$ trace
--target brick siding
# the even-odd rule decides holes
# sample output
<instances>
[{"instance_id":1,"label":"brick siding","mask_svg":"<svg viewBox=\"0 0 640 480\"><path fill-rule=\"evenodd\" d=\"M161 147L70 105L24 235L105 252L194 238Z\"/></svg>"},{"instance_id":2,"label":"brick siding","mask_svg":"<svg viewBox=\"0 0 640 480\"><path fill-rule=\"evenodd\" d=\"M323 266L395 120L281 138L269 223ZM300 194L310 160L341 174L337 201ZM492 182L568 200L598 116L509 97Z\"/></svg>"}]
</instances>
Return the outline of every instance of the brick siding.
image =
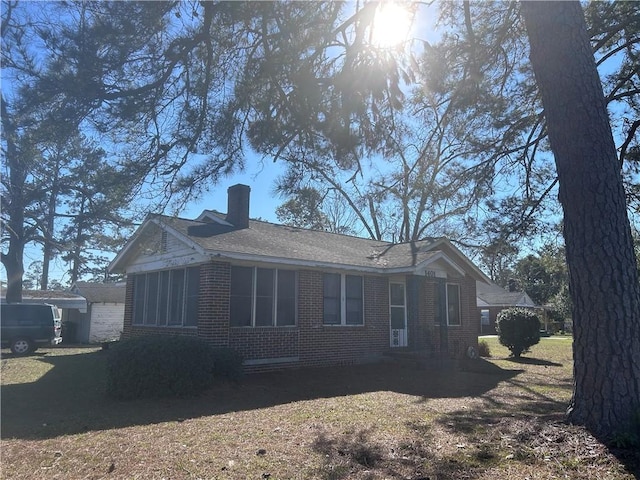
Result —
<instances>
[{"instance_id":1,"label":"brick siding","mask_svg":"<svg viewBox=\"0 0 640 480\"><path fill-rule=\"evenodd\" d=\"M376 360L389 351L389 278L382 276L364 275L364 326L323 326L323 272L314 270L298 270L297 325L284 327L230 327L230 263L213 261L200 267L200 296L197 328L175 328L132 325L134 289L133 276L127 280L125 315L123 337L150 334L174 334L197 335L208 340L213 346L234 348L242 354L247 362L245 369L248 373L291 367L342 365ZM435 325L434 299L436 288L434 279L409 275L406 282L409 349L436 356L440 353L440 327ZM448 327L449 355L462 355L468 346L477 346L479 319L476 303L475 280L466 276L455 283L460 283L461 326Z\"/></svg>"}]
</instances>

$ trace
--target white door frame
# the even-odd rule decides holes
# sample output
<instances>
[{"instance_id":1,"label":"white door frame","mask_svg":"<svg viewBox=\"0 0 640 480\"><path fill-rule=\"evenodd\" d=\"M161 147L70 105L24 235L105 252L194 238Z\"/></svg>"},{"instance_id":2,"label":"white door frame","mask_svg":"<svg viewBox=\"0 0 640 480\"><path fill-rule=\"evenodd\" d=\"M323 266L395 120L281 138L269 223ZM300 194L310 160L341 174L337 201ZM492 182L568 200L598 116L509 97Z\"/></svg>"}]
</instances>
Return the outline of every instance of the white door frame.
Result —
<instances>
[{"instance_id":1,"label":"white door frame","mask_svg":"<svg viewBox=\"0 0 640 480\"><path fill-rule=\"evenodd\" d=\"M406 347L408 343L407 314L407 307L406 284L404 281L391 280L389 283L389 315L390 337L390 347L395 348ZM402 287L403 304L393 304L392 299L391 290L393 285L401 285ZM398 313L401 308L402 310L402 320L403 328L394 328L392 311ZM395 327L400 326L396 324Z\"/></svg>"}]
</instances>

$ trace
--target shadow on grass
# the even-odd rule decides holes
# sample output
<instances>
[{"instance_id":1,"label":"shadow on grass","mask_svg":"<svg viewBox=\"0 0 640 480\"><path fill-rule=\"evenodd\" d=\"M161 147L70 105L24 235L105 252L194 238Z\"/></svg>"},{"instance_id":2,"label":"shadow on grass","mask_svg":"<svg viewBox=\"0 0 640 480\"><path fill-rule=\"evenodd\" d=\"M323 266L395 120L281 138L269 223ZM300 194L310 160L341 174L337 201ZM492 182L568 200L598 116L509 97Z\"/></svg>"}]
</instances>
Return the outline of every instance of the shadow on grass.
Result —
<instances>
[{"instance_id":1,"label":"shadow on grass","mask_svg":"<svg viewBox=\"0 0 640 480\"><path fill-rule=\"evenodd\" d=\"M391 363L385 363L325 368L313 368L249 375L236 384L221 381L200 397L179 399L151 399L128 401L117 401L106 397L105 380L108 351L87 351L86 353L47 355L44 350L30 357L30 361L44 362L48 371L35 382L3 385L1 391L1 438L48 438L91 431L188 419L230 412L257 409L304 400L345 396L378 391L392 391L418 397L418 401L436 398L479 396L492 389L501 382L512 378L521 371L501 369L482 360L487 365L485 373L462 371L456 368L436 369L417 368ZM20 362L22 359L3 354L2 362Z\"/></svg>"},{"instance_id":2,"label":"shadow on grass","mask_svg":"<svg viewBox=\"0 0 640 480\"><path fill-rule=\"evenodd\" d=\"M505 360L515 363L525 365L549 366L558 367L562 367L563 364L542 359L533 358L525 357L509 357Z\"/></svg>"}]
</instances>

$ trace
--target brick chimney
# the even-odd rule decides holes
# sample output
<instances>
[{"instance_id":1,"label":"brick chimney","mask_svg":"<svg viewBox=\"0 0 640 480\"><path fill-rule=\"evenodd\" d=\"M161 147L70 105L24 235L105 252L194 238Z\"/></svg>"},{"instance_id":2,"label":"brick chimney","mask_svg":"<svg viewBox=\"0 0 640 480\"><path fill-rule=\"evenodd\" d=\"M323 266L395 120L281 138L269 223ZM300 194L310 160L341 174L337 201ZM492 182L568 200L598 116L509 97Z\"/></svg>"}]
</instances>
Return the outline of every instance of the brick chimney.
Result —
<instances>
[{"instance_id":1,"label":"brick chimney","mask_svg":"<svg viewBox=\"0 0 640 480\"><path fill-rule=\"evenodd\" d=\"M227 210L226 221L232 224L236 228L241 229L249 227L249 209L250 187L242 184L237 184L228 188L228 206Z\"/></svg>"}]
</instances>

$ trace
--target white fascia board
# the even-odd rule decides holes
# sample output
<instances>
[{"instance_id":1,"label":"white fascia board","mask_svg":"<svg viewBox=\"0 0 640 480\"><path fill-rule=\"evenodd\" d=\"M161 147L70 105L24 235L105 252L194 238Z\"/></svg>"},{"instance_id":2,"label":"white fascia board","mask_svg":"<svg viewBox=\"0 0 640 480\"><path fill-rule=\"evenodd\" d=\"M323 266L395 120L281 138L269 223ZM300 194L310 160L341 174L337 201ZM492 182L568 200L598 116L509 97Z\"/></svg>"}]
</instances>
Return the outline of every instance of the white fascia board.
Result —
<instances>
[{"instance_id":1,"label":"white fascia board","mask_svg":"<svg viewBox=\"0 0 640 480\"><path fill-rule=\"evenodd\" d=\"M441 261L450 267L457 273L462 276L465 276L467 272L455 262L448 257L443 251L438 251L434 253L433 251L434 255L413 267L410 267L411 273L421 275L425 275L427 270L429 269L428 267L436 262Z\"/></svg>"},{"instance_id":2,"label":"white fascia board","mask_svg":"<svg viewBox=\"0 0 640 480\"><path fill-rule=\"evenodd\" d=\"M455 252L466 266L470 268L479 278L479 280L487 284L493 283L489 277L485 274L458 248L448 239L444 237L438 239L432 244L430 244L428 250L436 250L438 245L445 244Z\"/></svg>"},{"instance_id":3,"label":"white fascia board","mask_svg":"<svg viewBox=\"0 0 640 480\"><path fill-rule=\"evenodd\" d=\"M111 273L115 271L126 272L130 271L120 267L119 269L118 264L122 262L132 250L142 235L152 224L172 235L190 247L198 253L204 256L207 255L206 251L198 244L172 227L168 223L163 222L161 218L156 217L146 219L144 223L138 228L132 237L123 248L110 263L107 270Z\"/></svg>"},{"instance_id":4,"label":"white fascia board","mask_svg":"<svg viewBox=\"0 0 640 480\"><path fill-rule=\"evenodd\" d=\"M165 257L158 257L149 262L132 265L129 266L126 271L127 274L132 274L165 270L175 268L181 268L198 265L208 262L209 257L204 255L196 254L196 256L192 255L186 255L179 257L163 256Z\"/></svg>"},{"instance_id":5,"label":"white fascia board","mask_svg":"<svg viewBox=\"0 0 640 480\"><path fill-rule=\"evenodd\" d=\"M415 266L397 267L371 267L355 265L292 259L283 257L274 257L251 254L246 254L231 252L217 251L208 253L212 260L221 259L228 259L246 262L284 265L309 268L314 269L331 270L354 271L365 273L371 273L381 275L406 274L424 274L424 271L431 262L442 259L463 277L467 272L441 252L430 259Z\"/></svg>"},{"instance_id":6,"label":"white fascia board","mask_svg":"<svg viewBox=\"0 0 640 480\"><path fill-rule=\"evenodd\" d=\"M213 260L228 259L251 263L259 263L300 267L303 267L312 269L356 271L366 273L384 274L389 273L388 269L345 264L301 260L283 257L275 257L260 255L221 251L209 251L208 256Z\"/></svg>"}]
</instances>

